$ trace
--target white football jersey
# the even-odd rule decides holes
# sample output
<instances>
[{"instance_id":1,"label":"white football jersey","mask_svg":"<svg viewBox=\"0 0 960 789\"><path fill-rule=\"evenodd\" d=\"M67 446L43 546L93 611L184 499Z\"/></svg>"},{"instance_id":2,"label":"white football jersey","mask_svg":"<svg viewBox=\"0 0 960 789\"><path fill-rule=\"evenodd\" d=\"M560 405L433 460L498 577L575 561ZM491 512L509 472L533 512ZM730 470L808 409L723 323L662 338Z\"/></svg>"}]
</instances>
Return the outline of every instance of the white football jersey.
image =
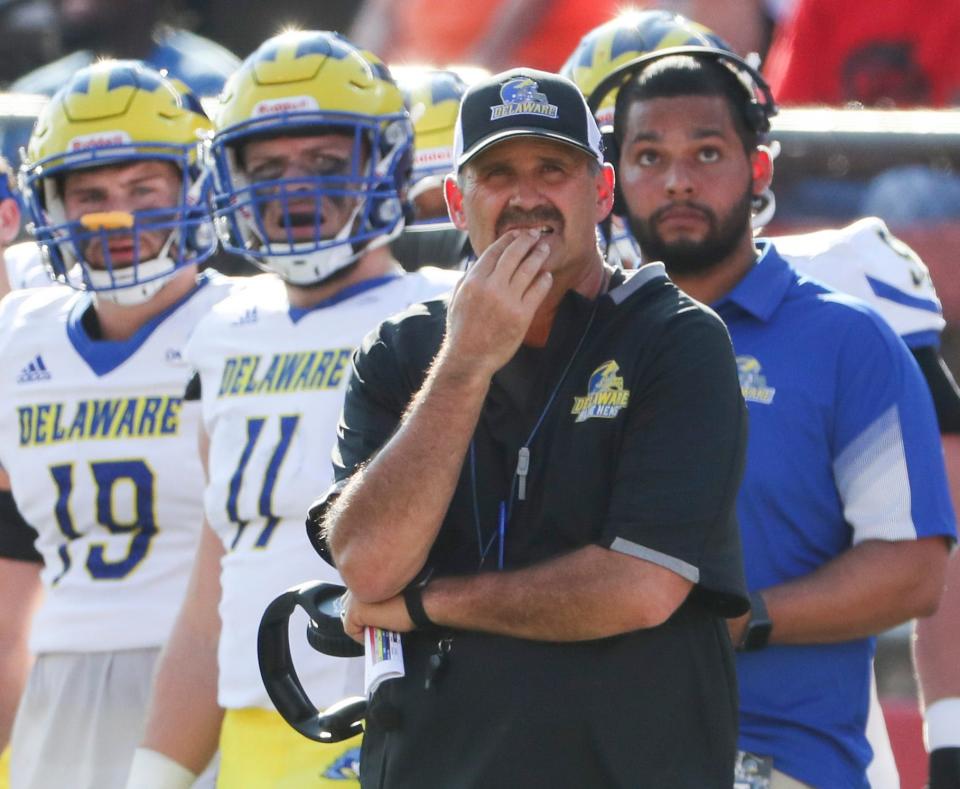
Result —
<instances>
[{"instance_id":1,"label":"white football jersey","mask_svg":"<svg viewBox=\"0 0 960 789\"><path fill-rule=\"evenodd\" d=\"M203 474L198 451L199 406L181 401L192 370L181 357L189 332L231 286L226 277L202 275L197 289L171 310L155 318L127 342L92 341L80 322L91 296L62 287L13 291L0 305L0 404L0 461L10 477L14 499L23 516L40 533L36 545L43 558L44 603L32 623L31 648L34 652L83 652L155 647L165 643L182 600L202 521Z\"/></svg>"},{"instance_id":2,"label":"white football jersey","mask_svg":"<svg viewBox=\"0 0 960 789\"><path fill-rule=\"evenodd\" d=\"M624 218L611 214L610 221L610 240L606 250L606 261L611 265L625 269L634 269L639 267L642 263L640 250L634 237L627 226Z\"/></svg>"},{"instance_id":3,"label":"white football jersey","mask_svg":"<svg viewBox=\"0 0 960 789\"><path fill-rule=\"evenodd\" d=\"M938 344L945 323L940 303L927 268L913 250L890 233L884 222L876 217L868 217L840 229L773 238L777 251L799 272L822 282L835 290L857 297L871 305L912 348Z\"/></svg>"},{"instance_id":4,"label":"white football jersey","mask_svg":"<svg viewBox=\"0 0 960 789\"><path fill-rule=\"evenodd\" d=\"M339 575L315 553L306 536L305 519L309 504L332 484L331 453L353 350L382 320L412 304L451 290L458 273L429 268L401 276L392 276L360 283L311 310L291 310L283 283L271 275L257 276L217 305L198 327L185 355L200 375L204 425L209 437L209 480L205 498L206 517L227 549L222 562L220 611L222 628L219 650L219 703L226 708L258 707L273 709L260 677L256 649L258 626L264 610L273 599L292 586L313 579L340 584ZM361 691L362 662L324 656L310 648L305 638L305 616L291 630L291 652L304 688L320 708Z\"/></svg>"},{"instance_id":5,"label":"white football jersey","mask_svg":"<svg viewBox=\"0 0 960 789\"><path fill-rule=\"evenodd\" d=\"M42 258L42 254L38 245L31 241L16 244L7 248L3 255L8 281L12 290L47 286L56 284L47 271Z\"/></svg>"}]
</instances>

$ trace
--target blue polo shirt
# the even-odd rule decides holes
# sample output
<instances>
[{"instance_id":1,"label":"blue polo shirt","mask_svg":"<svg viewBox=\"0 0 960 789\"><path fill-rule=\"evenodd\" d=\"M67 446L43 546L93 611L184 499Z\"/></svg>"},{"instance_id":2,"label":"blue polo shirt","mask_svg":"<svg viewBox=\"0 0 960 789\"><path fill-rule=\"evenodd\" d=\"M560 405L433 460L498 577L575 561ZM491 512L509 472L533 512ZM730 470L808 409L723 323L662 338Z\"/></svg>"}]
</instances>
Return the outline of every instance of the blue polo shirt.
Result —
<instances>
[{"instance_id":1,"label":"blue polo shirt","mask_svg":"<svg viewBox=\"0 0 960 789\"><path fill-rule=\"evenodd\" d=\"M955 536L954 515L949 497L937 423L929 390L910 352L888 325L865 304L801 276L782 259L770 242L759 242L760 260L729 295L713 306L727 324L732 337L750 425L746 469L737 504L749 590L760 590L809 574L864 539L909 540L932 535ZM740 748L773 757L776 768L815 787L869 787L864 773L872 755L865 736L874 638L831 644L780 646L736 655L740 693Z\"/></svg>"}]
</instances>

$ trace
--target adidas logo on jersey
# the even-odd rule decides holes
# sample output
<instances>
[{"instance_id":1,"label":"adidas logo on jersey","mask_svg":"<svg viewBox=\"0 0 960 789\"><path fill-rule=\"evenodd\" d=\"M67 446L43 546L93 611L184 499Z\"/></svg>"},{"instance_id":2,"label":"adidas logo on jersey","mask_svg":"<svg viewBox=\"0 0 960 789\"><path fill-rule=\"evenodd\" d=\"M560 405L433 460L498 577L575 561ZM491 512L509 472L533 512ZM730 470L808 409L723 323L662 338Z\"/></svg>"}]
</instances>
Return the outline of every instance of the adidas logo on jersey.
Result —
<instances>
[{"instance_id":1,"label":"adidas logo on jersey","mask_svg":"<svg viewBox=\"0 0 960 789\"><path fill-rule=\"evenodd\" d=\"M17 383L26 383L51 379L51 374L47 369L41 355L39 354L22 369L17 378Z\"/></svg>"},{"instance_id":2,"label":"adidas logo on jersey","mask_svg":"<svg viewBox=\"0 0 960 789\"><path fill-rule=\"evenodd\" d=\"M241 315L237 319L232 322L232 325L238 326L256 323L258 320L258 315L256 306L248 309Z\"/></svg>"}]
</instances>

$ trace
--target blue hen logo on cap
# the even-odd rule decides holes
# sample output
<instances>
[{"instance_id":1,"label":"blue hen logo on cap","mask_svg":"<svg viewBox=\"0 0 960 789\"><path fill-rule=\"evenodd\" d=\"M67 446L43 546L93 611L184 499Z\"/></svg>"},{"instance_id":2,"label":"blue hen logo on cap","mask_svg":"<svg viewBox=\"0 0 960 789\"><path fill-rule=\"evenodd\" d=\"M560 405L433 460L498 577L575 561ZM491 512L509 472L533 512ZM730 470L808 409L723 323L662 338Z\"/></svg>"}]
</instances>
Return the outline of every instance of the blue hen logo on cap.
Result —
<instances>
[{"instance_id":1,"label":"blue hen logo on cap","mask_svg":"<svg viewBox=\"0 0 960 789\"><path fill-rule=\"evenodd\" d=\"M500 89L500 95L502 104L491 107L491 121L515 115L527 114L545 116L552 118L557 118L558 109L556 105L550 104L547 96L539 91L538 83L529 77L516 77L505 82Z\"/></svg>"}]
</instances>

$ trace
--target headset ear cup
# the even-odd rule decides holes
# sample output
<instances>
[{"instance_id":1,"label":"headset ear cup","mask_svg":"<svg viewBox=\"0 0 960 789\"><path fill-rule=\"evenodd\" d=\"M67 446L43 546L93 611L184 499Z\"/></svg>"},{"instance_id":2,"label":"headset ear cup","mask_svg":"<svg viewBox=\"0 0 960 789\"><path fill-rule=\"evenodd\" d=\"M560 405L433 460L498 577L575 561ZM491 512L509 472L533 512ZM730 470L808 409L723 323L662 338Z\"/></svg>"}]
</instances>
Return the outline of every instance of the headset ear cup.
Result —
<instances>
[{"instance_id":1,"label":"headset ear cup","mask_svg":"<svg viewBox=\"0 0 960 789\"><path fill-rule=\"evenodd\" d=\"M613 132L612 128L606 127L601 131L605 162L610 164L614 169L615 173L619 173L619 165L620 151L618 142ZM620 189L619 179L615 177L614 198L612 213L619 216L623 216L627 208Z\"/></svg>"},{"instance_id":2,"label":"headset ear cup","mask_svg":"<svg viewBox=\"0 0 960 789\"><path fill-rule=\"evenodd\" d=\"M415 220L415 207L409 195L413 166L414 153L412 143L404 151L397 169L396 180L396 186L397 192L400 197L405 226L413 224Z\"/></svg>"},{"instance_id":3,"label":"headset ear cup","mask_svg":"<svg viewBox=\"0 0 960 789\"><path fill-rule=\"evenodd\" d=\"M612 213L621 217L625 217L628 211L626 201L621 190L619 182L615 182L614 195L614 201L612 209Z\"/></svg>"},{"instance_id":4,"label":"headset ear cup","mask_svg":"<svg viewBox=\"0 0 960 789\"><path fill-rule=\"evenodd\" d=\"M612 214L622 217L626 217L628 209L626 201L621 190L619 182L615 182L614 195L614 201L612 209Z\"/></svg>"},{"instance_id":5,"label":"headset ear cup","mask_svg":"<svg viewBox=\"0 0 960 789\"><path fill-rule=\"evenodd\" d=\"M709 57L732 66L735 71L747 75L756 87L757 95L748 106L747 115L752 128L763 134L771 130L770 119L779 112L771 88L759 71L738 55L721 49L707 48L700 46L682 46L680 47L666 47L662 49L645 53L617 67L603 78L596 86L587 98L588 109L595 114L603 101L611 92L623 86L628 80L632 79L651 63L664 57L681 54ZM611 161L612 157L608 156L606 161Z\"/></svg>"},{"instance_id":6,"label":"headset ear cup","mask_svg":"<svg viewBox=\"0 0 960 789\"><path fill-rule=\"evenodd\" d=\"M751 128L755 132L759 134L765 134L770 131L771 126L767 111L755 99L747 105L746 112L747 118Z\"/></svg>"}]
</instances>

